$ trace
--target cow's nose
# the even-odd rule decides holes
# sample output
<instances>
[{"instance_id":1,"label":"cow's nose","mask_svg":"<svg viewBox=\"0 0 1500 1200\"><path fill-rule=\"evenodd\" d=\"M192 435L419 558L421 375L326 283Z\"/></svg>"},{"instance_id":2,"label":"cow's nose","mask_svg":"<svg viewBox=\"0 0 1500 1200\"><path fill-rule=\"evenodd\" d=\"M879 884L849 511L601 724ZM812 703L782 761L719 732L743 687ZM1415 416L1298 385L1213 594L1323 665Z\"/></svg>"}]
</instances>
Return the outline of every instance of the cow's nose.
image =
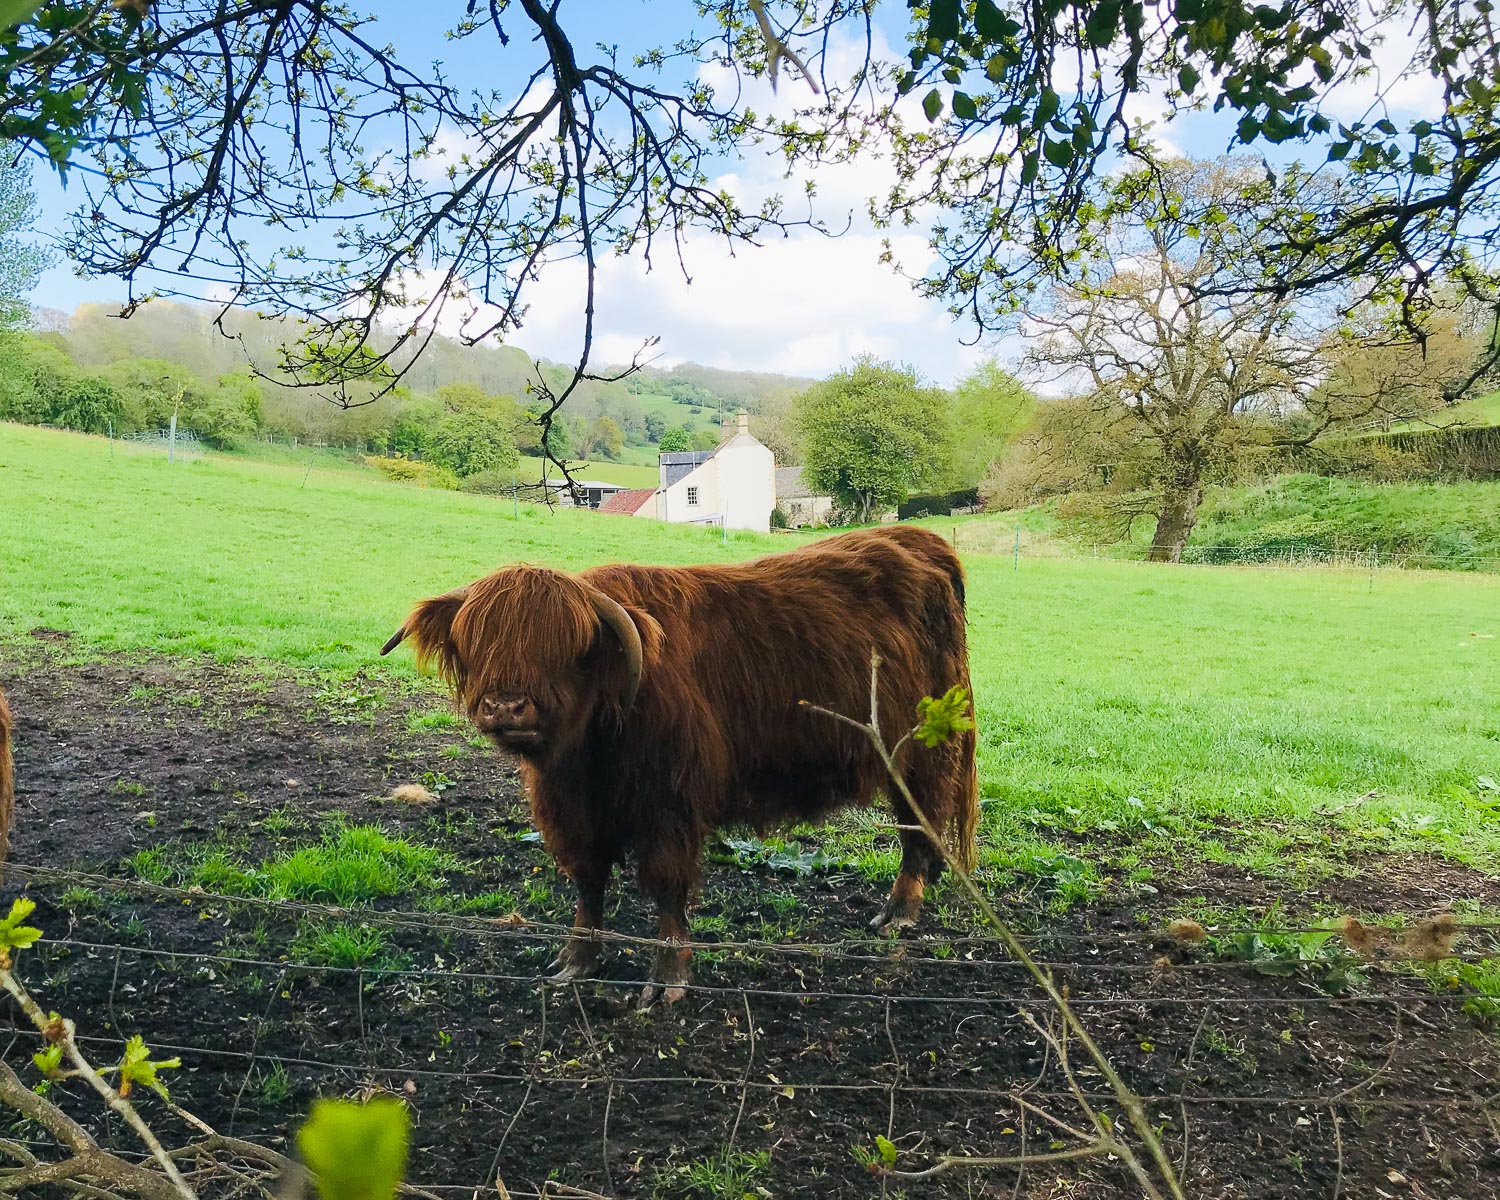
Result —
<instances>
[{"instance_id":1,"label":"cow's nose","mask_svg":"<svg viewBox=\"0 0 1500 1200\"><path fill-rule=\"evenodd\" d=\"M481 701L480 712L481 723L493 727L517 726L529 724L534 714L534 708L530 700L524 697L487 697Z\"/></svg>"}]
</instances>

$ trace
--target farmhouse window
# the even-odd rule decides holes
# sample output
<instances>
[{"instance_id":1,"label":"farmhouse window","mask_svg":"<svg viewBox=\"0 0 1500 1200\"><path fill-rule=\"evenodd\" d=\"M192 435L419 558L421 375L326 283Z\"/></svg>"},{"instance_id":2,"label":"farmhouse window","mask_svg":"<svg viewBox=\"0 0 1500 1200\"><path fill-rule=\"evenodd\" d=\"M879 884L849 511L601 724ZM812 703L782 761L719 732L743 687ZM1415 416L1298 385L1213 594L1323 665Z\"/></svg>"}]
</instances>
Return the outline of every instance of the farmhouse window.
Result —
<instances>
[{"instance_id":1,"label":"farmhouse window","mask_svg":"<svg viewBox=\"0 0 1500 1200\"><path fill-rule=\"evenodd\" d=\"M699 502L699 488L691 486L686 489L688 506L693 507L697 506Z\"/></svg>"}]
</instances>

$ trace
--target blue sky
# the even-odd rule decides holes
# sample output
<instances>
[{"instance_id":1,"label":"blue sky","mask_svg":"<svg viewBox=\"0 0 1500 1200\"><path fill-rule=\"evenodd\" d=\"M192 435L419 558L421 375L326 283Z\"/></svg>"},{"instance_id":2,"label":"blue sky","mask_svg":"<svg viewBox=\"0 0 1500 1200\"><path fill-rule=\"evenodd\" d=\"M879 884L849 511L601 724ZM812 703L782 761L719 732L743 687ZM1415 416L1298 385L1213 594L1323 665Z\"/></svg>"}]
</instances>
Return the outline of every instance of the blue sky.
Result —
<instances>
[{"instance_id":1,"label":"blue sky","mask_svg":"<svg viewBox=\"0 0 1500 1200\"><path fill-rule=\"evenodd\" d=\"M837 239L806 231L734 252L705 239L687 247L691 284L670 264L648 271L639 259L606 259L600 271L597 358L623 360L648 336L658 336L663 360L821 376L841 367L860 351L909 363L935 382L948 385L989 351L1013 358L1020 345L1014 339L972 347L973 329L950 318L941 304L921 299L881 258L882 237L863 216L865 199L883 188L885 166L877 159L818 172L819 215L839 227L849 215L853 228ZM377 16L376 38L393 43L405 60L421 64L437 57L453 81L512 93L525 83L518 65L536 51L521 41L530 26L518 11L505 21L516 40L508 51L498 51L492 35L446 43L441 30L464 11L462 0L414 5L404 0L372 0L363 7ZM624 62L632 52L672 41L703 21L681 0L563 0L560 15L582 62L598 57L592 43L619 44ZM576 263L548 266L531 292L532 313L512 341L530 352L566 360L576 353L581 278ZM125 294L117 280L80 280L66 264L48 270L33 298L39 305L68 310L83 302L118 302ZM800 185L783 183L779 165L765 157L724 163L725 184L753 197L783 188L795 196ZM42 163L33 173L43 218L37 232L54 233L82 195L76 175L65 189ZM1184 152L1210 156L1225 149L1224 124L1209 116L1174 125L1169 142ZM894 232L896 257L909 271L920 272L930 259L922 230ZM802 81L784 72L778 98L763 86L750 96L759 111L783 103ZM881 9L889 42L899 47L907 6L892 0ZM831 56L853 56L848 42L832 45ZM1134 115L1153 116L1149 100Z\"/></svg>"}]
</instances>

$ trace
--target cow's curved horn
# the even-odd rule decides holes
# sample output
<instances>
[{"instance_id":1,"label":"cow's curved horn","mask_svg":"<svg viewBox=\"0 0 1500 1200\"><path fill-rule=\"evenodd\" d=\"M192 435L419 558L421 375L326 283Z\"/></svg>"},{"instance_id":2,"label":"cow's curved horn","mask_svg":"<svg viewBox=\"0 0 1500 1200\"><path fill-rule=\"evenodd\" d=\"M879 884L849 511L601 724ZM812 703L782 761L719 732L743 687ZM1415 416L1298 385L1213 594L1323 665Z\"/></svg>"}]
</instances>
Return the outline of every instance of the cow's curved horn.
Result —
<instances>
[{"instance_id":1,"label":"cow's curved horn","mask_svg":"<svg viewBox=\"0 0 1500 1200\"><path fill-rule=\"evenodd\" d=\"M410 621L401 626L396 632L381 648L380 653L383 657L397 647L408 635ZM466 597L470 585L465 585L423 603L431 603L437 601L457 601L461 604Z\"/></svg>"},{"instance_id":2,"label":"cow's curved horn","mask_svg":"<svg viewBox=\"0 0 1500 1200\"><path fill-rule=\"evenodd\" d=\"M626 656L628 675L628 683L623 707L628 712L638 691L643 669L643 649L640 634L633 620L623 606L597 589L591 589L591 601L599 617L616 635Z\"/></svg>"}]
</instances>

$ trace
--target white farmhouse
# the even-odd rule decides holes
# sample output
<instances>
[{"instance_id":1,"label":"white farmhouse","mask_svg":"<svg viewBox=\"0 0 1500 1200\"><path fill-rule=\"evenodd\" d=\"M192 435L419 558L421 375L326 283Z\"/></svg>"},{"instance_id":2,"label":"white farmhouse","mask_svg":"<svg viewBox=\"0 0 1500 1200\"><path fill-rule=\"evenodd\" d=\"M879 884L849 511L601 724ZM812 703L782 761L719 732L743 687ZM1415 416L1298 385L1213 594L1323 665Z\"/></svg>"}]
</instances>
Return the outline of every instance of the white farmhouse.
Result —
<instances>
[{"instance_id":1,"label":"white farmhouse","mask_svg":"<svg viewBox=\"0 0 1500 1200\"><path fill-rule=\"evenodd\" d=\"M737 429L712 451L661 454L655 516L660 520L677 523L723 524L726 528L769 532L771 512L776 502L774 453L749 433L747 412L740 410L737 416Z\"/></svg>"}]
</instances>

